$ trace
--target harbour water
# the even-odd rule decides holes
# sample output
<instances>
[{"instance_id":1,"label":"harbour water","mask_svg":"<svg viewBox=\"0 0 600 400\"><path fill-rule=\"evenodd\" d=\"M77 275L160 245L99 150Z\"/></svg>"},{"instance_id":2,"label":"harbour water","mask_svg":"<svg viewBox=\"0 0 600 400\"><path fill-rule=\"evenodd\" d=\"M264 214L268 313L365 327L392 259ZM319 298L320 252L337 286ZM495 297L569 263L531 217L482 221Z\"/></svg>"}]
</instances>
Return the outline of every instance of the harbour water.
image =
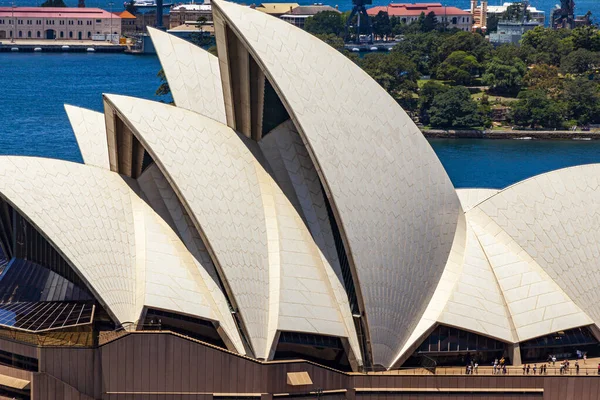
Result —
<instances>
[{"instance_id":1,"label":"harbour water","mask_svg":"<svg viewBox=\"0 0 600 400\"><path fill-rule=\"evenodd\" d=\"M102 93L125 94L149 99L160 100L153 94L160 83L156 75L161 65L155 56L134 56L122 54L104 54L32 53L22 54L0 53L0 85L2 92L0 103L0 154L50 157L81 162L81 157L63 107L64 103L102 111ZM479 140L437 140L430 141L456 187L482 187L501 188L537 174L560 168L587 163L600 163L600 141L580 142L573 141Z\"/></svg>"},{"instance_id":2,"label":"harbour water","mask_svg":"<svg viewBox=\"0 0 600 400\"><path fill-rule=\"evenodd\" d=\"M576 6L576 13L583 15L589 10L598 18L600 18L600 0L575 0ZM300 4L312 4L316 2L338 7L342 11L346 11L352 9L352 0L294 0ZM85 2L87 7L98 7L110 10L119 11L123 9L123 2L119 1L113 2L113 6L110 5L111 0L86 0ZM530 5L546 12L548 21L552 9L558 4L560 4L560 0L530 0ZM455 6L464 9L469 9L470 5L470 0L435 0L434 2L438 2L448 6ZM386 5L393 2L402 3L431 2L423 0L373 0L373 5ZM17 6L36 6L41 4L44 0L14 0L15 4ZM489 0L488 5L500 5L509 0ZM66 4L71 7L77 6L79 0L65 0ZM13 0L4 0L0 0L0 6L10 6ZM259 1L236 0L236 2L245 4L260 3ZM191 2L187 0L185 1L172 1L175 3ZM196 0L197 4L204 0ZM274 0L269 0L266 2L277 2Z\"/></svg>"}]
</instances>

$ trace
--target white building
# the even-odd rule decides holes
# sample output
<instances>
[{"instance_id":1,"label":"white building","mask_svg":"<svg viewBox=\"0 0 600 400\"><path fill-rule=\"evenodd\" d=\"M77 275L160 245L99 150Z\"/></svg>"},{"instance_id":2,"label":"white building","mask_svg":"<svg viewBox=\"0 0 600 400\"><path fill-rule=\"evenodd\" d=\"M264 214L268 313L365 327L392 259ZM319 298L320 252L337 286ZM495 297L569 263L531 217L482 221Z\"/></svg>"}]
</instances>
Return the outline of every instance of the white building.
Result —
<instances>
[{"instance_id":1,"label":"white building","mask_svg":"<svg viewBox=\"0 0 600 400\"><path fill-rule=\"evenodd\" d=\"M172 7L170 11L170 29L174 28L181 25L190 24L190 25L195 23L200 19L205 19L205 21L212 21L212 7L209 0L208 0L201 4L183 4Z\"/></svg>"},{"instance_id":2,"label":"white building","mask_svg":"<svg viewBox=\"0 0 600 400\"><path fill-rule=\"evenodd\" d=\"M9 38L24 39L92 40L93 36L100 35L104 37L111 34L117 37L121 36L121 18L117 15L98 8L62 8L40 7L0 7L0 40Z\"/></svg>"},{"instance_id":3,"label":"white building","mask_svg":"<svg viewBox=\"0 0 600 400\"><path fill-rule=\"evenodd\" d=\"M545 23L545 12L534 7L530 5L527 9L530 15L531 21L543 26ZM509 6L513 4L520 3L518 2L506 2L501 5L496 6L490 5L487 6L487 13L488 17L493 14L497 15L499 18L501 14L506 12Z\"/></svg>"}]
</instances>

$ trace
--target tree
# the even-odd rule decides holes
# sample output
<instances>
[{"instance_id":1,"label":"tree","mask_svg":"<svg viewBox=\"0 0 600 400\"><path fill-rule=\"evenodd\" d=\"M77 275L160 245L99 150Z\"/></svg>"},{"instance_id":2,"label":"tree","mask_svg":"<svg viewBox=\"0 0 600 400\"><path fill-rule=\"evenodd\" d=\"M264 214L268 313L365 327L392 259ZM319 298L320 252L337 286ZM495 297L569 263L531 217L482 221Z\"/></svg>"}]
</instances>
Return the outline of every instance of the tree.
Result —
<instances>
[{"instance_id":1,"label":"tree","mask_svg":"<svg viewBox=\"0 0 600 400\"><path fill-rule=\"evenodd\" d=\"M436 31L432 31L427 33L408 34L404 36L403 40L397 43L394 47L392 53L397 51L408 56L417 67L418 71L423 75L429 75L434 74L437 67L441 61L438 57L438 49L446 36L449 36Z\"/></svg>"},{"instance_id":2,"label":"tree","mask_svg":"<svg viewBox=\"0 0 600 400\"><path fill-rule=\"evenodd\" d=\"M570 53L562 58L561 63L561 69L564 73L579 74L583 74L591 71L600 65L600 57L598 53L581 48Z\"/></svg>"},{"instance_id":3,"label":"tree","mask_svg":"<svg viewBox=\"0 0 600 400\"><path fill-rule=\"evenodd\" d=\"M511 108L511 116L515 125L534 128L538 127L549 128L558 128L562 127L563 118L564 114L561 106L557 102L550 99L544 91L538 89L532 90L521 91L518 96L519 100L512 103Z\"/></svg>"},{"instance_id":4,"label":"tree","mask_svg":"<svg viewBox=\"0 0 600 400\"><path fill-rule=\"evenodd\" d=\"M600 51L600 30L595 26L581 26L571 31L571 35L573 46L575 50L580 49L584 49L595 52Z\"/></svg>"},{"instance_id":5,"label":"tree","mask_svg":"<svg viewBox=\"0 0 600 400\"><path fill-rule=\"evenodd\" d=\"M516 2L509 5L506 10L502 15L502 20L511 21L516 21L514 22L522 21L524 16L523 12L524 10L524 6L522 2ZM525 18L528 22L531 17L528 9L525 13Z\"/></svg>"},{"instance_id":6,"label":"tree","mask_svg":"<svg viewBox=\"0 0 600 400\"><path fill-rule=\"evenodd\" d=\"M67 7L63 0L46 0L45 2L41 4L41 7Z\"/></svg>"},{"instance_id":7,"label":"tree","mask_svg":"<svg viewBox=\"0 0 600 400\"><path fill-rule=\"evenodd\" d=\"M535 29L529 31L524 34L521 43L523 54L527 54L527 64L539 64L541 63L558 66L562 57L570 53L573 49L573 44L568 31L564 29L556 30L537 26Z\"/></svg>"},{"instance_id":8,"label":"tree","mask_svg":"<svg viewBox=\"0 0 600 400\"><path fill-rule=\"evenodd\" d=\"M425 16L423 12L422 14L424 17L421 21L420 17L419 26L421 32L429 32L435 30L438 24L437 18L434 12L432 11Z\"/></svg>"},{"instance_id":9,"label":"tree","mask_svg":"<svg viewBox=\"0 0 600 400\"><path fill-rule=\"evenodd\" d=\"M444 60L452 53L456 51L462 51L467 52L475 56L478 62L483 62L490 57L493 48L489 42L482 36L476 33L460 31L444 39L439 48L440 59Z\"/></svg>"},{"instance_id":10,"label":"tree","mask_svg":"<svg viewBox=\"0 0 600 400\"><path fill-rule=\"evenodd\" d=\"M523 85L532 90L537 89L543 90L552 97L558 97L560 90L560 86L561 84L559 76L559 71L557 67L545 64L538 64L529 69L523 78Z\"/></svg>"},{"instance_id":11,"label":"tree","mask_svg":"<svg viewBox=\"0 0 600 400\"><path fill-rule=\"evenodd\" d=\"M195 32L191 34L190 41L192 43L199 47L205 48L213 44L214 40L208 34L203 31L203 26L207 21L207 17L201 16L197 19L197 23L200 28L199 32Z\"/></svg>"},{"instance_id":12,"label":"tree","mask_svg":"<svg viewBox=\"0 0 600 400\"><path fill-rule=\"evenodd\" d=\"M471 84L477 71L481 67L474 56L464 51L455 51L449 55L447 59L439 66L436 75L438 79L447 80L452 80L455 84L466 85Z\"/></svg>"},{"instance_id":13,"label":"tree","mask_svg":"<svg viewBox=\"0 0 600 400\"><path fill-rule=\"evenodd\" d=\"M579 125L586 125L590 123L596 123L600 121L600 90L598 83L581 77L571 80L565 81L562 99L565 103L566 118L577 121Z\"/></svg>"},{"instance_id":14,"label":"tree","mask_svg":"<svg viewBox=\"0 0 600 400\"><path fill-rule=\"evenodd\" d=\"M468 89L460 86L450 88L450 89L435 96L431 107L429 111L431 126L443 128L470 128L482 126L483 120L478 111L476 102L472 99Z\"/></svg>"},{"instance_id":15,"label":"tree","mask_svg":"<svg viewBox=\"0 0 600 400\"><path fill-rule=\"evenodd\" d=\"M135 4L135 0L130 0L127 4L125 10L134 15L137 13L137 8Z\"/></svg>"},{"instance_id":16,"label":"tree","mask_svg":"<svg viewBox=\"0 0 600 400\"><path fill-rule=\"evenodd\" d=\"M368 54L360 60L360 67L367 73L395 98L402 107L408 110L414 110L416 106L417 79L419 75L415 65L411 62L409 58L399 52L391 52L390 54L372 53Z\"/></svg>"},{"instance_id":17,"label":"tree","mask_svg":"<svg viewBox=\"0 0 600 400\"><path fill-rule=\"evenodd\" d=\"M306 19L304 28L308 32L314 34L330 34L339 35L343 32L345 28L342 14L334 11L322 11Z\"/></svg>"},{"instance_id":18,"label":"tree","mask_svg":"<svg viewBox=\"0 0 600 400\"><path fill-rule=\"evenodd\" d=\"M155 93L156 96L165 96L170 95L171 91L163 69L161 68L159 72L158 71L157 76L161 82Z\"/></svg>"},{"instance_id":19,"label":"tree","mask_svg":"<svg viewBox=\"0 0 600 400\"><path fill-rule=\"evenodd\" d=\"M525 63L518 58L514 57L511 59L503 59L495 57L487 63L485 72L482 77L483 83L489 86L492 93L501 94L508 94L510 95L518 93L519 90L522 83L522 79L527 71Z\"/></svg>"},{"instance_id":20,"label":"tree","mask_svg":"<svg viewBox=\"0 0 600 400\"><path fill-rule=\"evenodd\" d=\"M419 115L419 119L422 124L426 125L430 124L430 117L429 112L436 96L449 90L451 88L448 86L440 83L436 81L427 81L419 91L418 109Z\"/></svg>"},{"instance_id":21,"label":"tree","mask_svg":"<svg viewBox=\"0 0 600 400\"><path fill-rule=\"evenodd\" d=\"M524 61L526 58L521 49L521 47L515 44L502 44L495 48L491 54L491 58L498 58L502 60L510 60L508 59L518 58Z\"/></svg>"},{"instance_id":22,"label":"tree","mask_svg":"<svg viewBox=\"0 0 600 400\"><path fill-rule=\"evenodd\" d=\"M374 35L382 38L386 38L392 34L392 26L387 12L381 11L372 19L372 27Z\"/></svg>"},{"instance_id":23,"label":"tree","mask_svg":"<svg viewBox=\"0 0 600 400\"><path fill-rule=\"evenodd\" d=\"M498 14L492 13L487 19L487 24L486 29L487 33L493 33L497 32L497 28L499 19L497 15Z\"/></svg>"}]
</instances>

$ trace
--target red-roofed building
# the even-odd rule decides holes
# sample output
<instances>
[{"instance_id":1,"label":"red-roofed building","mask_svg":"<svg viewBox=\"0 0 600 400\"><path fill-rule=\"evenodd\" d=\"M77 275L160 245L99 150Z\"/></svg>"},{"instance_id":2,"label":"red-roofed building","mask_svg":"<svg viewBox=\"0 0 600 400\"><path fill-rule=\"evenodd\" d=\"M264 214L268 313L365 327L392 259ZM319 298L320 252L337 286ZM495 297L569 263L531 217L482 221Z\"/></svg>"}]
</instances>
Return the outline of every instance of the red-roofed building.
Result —
<instances>
[{"instance_id":1,"label":"red-roofed building","mask_svg":"<svg viewBox=\"0 0 600 400\"><path fill-rule=\"evenodd\" d=\"M440 3L416 3L412 4L406 3L392 3L387 6L376 6L368 9L367 12L372 17L376 16L380 11L387 12L390 17L397 17L403 22L409 24L418 20L422 12L426 15L432 12L436 15L438 22L442 23L446 22L449 28L456 28L465 31L470 31L473 23L473 17L470 12L451 6L445 6Z\"/></svg>"},{"instance_id":2,"label":"red-roofed building","mask_svg":"<svg viewBox=\"0 0 600 400\"><path fill-rule=\"evenodd\" d=\"M98 8L74 8L32 7L0 7L0 40L13 37L19 39L49 39L72 40L90 40L96 37L105 36L112 34L117 37L121 35L121 18L117 15Z\"/></svg>"}]
</instances>

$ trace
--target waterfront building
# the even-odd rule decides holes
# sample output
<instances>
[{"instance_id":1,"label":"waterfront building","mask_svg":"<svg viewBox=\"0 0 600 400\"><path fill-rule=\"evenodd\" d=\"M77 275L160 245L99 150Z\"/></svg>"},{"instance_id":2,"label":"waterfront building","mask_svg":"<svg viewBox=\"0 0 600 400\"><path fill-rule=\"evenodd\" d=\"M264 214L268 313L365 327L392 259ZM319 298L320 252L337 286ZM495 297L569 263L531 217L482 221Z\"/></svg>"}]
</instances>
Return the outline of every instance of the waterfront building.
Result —
<instances>
[{"instance_id":1,"label":"waterfront building","mask_svg":"<svg viewBox=\"0 0 600 400\"><path fill-rule=\"evenodd\" d=\"M342 13L336 8L326 5L314 4L316 5L304 6L299 6L292 9L287 14L281 15L281 19L303 29L307 18L311 17L321 12L328 11L339 13Z\"/></svg>"},{"instance_id":2,"label":"waterfront building","mask_svg":"<svg viewBox=\"0 0 600 400\"><path fill-rule=\"evenodd\" d=\"M104 40L109 35L120 36L122 30L120 17L114 14L98 8L63 8L41 7L0 7L0 39L12 38L21 39L52 40L56 39L63 40Z\"/></svg>"},{"instance_id":3,"label":"waterfront building","mask_svg":"<svg viewBox=\"0 0 600 400\"><path fill-rule=\"evenodd\" d=\"M85 164L31 157L0 156L0 393L31 394L32 399L168 399L254 398L259 399L328 397L370 400L414 394L431 400L448 391L457 396L524 396L546 399L568 383L579 399L593 399L600 390L598 377L502 377L407 377L382 371L406 365L464 365L469 358L489 366L498 356L513 364L588 351L588 356L600 356L600 269L597 260L600 249L600 165L589 165L550 172L502 189L455 189L437 157L417 127L391 96L345 55L293 25L245 6L214 0L213 13L218 57L167 33L149 29L173 96L174 105L120 95L104 94L102 113L71 106L65 107Z\"/></svg>"},{"instance_id":4,"label":"waterfront building","mask_svg":"<svg viewBox=\"0 0 600 400\"><path fill-rule=\"evenodd\" d=\"M496 45L507 44L518 44L526 32L534 29L540 25L536 22L521 22L503 21L499 21L497 27L497 31L489 34L489 39L491 43Z\"/></svg>"},{"instance_id":5,"label":"waterfront building","mask_svg":"<svg viewBox=\"0 0 600 400\"><path fill-rule=\"evenodd\" d=\"M121 23L121 33L124 35L135 33L137 31L136 24L136 16L130 13L130 12L126 10L119 13L115 13L120 17Z\"/></svg>"},{"instance_id":6,"label":"waterfront building","mask_svg":"<svg viewBox=\"0 0 600 400\"><path fill-rule=\"evenodd\" d=\"M169 27L172 29L178 26L187 24L191 25L201 19L208 21L212 21L212 10L210 2L208 0L201 4L183 4L172 7L170 13Z\"/></svg>"},{"instance_id":7,"label":"waterfront building","mask_svg":"<svg viewBox=\"0 0 600 400\"><path fill-rule=\"evenodd\" d=\"M422 14L428 15L432 11L435 15L439 23L446 24L448 28L454 28L465 31L470 31L473 24L473 15L468 11L462 10L456 7L443 5L440 3L417 3L411 4L397 3L391 3L386 6L377 6L367 9L367 13L372 17L376 16L381 11L388 13L388 17L398 17L402 23L410 24L418 20L419 16Z\"/></svg>"},{"instance_id":8,"label":"waterfront building","mask_svg":"<svg viewBox=\"0 0 600 400\"><path fill-rule=\"evenodd\" d=\"M147 33L147 27L157 27L157 14L155 10L151 10L143 13L137 13L135 22L136 26L136 31L140 33ZM166 12L162 14L162 27L170 27L170 14Z\"/></svg>"},{"instance_id":9,"label":"waterfront building","mask_svg":"<svg viewBox=\"0 0 600 400\"><path fill-rule=\"evenodd\" d=\"M487 13L488 19L493 13L501 20L501 15L505 13L510 5L514 4L523 3L521 2L505 2L501 5L496 6L492 5L487 5ZM527 8L530 18L530 22L533 22L540 26L544 26L545 22L545 12L536 8L530 5Z\"/></svg>"}]
</instances>

